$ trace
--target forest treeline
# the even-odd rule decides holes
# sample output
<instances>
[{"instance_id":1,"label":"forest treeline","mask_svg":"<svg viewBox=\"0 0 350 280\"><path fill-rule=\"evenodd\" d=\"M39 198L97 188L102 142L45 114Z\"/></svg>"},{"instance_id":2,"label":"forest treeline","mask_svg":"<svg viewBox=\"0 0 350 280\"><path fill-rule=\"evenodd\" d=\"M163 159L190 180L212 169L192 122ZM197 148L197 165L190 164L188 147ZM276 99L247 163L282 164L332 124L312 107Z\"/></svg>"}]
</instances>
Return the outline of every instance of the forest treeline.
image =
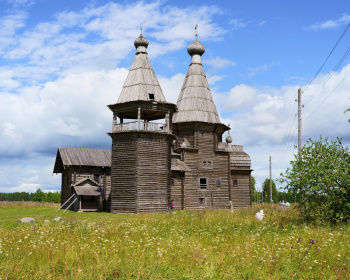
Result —
<instances>
[{"instance_id":1,"label":"forest treeline","mask_svg":"<svg viewBox=\"0 0 350 280\"><path fill-rule=\"evenodd\" d=\"M39 187L35 193L21 192L5 193L1 193L0 191L0 201L28 201L47 202L60 203L61 201L61 192L50 192L44 193Z\"/></svg>"}]
</instances>

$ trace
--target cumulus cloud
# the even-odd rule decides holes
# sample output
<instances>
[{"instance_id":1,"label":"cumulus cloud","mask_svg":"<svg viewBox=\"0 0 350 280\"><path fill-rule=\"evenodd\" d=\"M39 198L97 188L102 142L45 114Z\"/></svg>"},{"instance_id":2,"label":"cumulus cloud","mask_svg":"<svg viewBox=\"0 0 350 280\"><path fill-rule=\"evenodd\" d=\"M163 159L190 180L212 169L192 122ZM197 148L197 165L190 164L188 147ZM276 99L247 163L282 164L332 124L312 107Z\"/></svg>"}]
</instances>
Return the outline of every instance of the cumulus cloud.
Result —
<instances>
[{"instance_id":1,"label":"cumulus cloud","mask_svg":"<svg viewBox=\"0 0 350 280\"><path fill-rule=\"evenodd\" d=\"M163 92L167 101L167 102L176 103L183 83L185 78L185 74L183 74L179 73L170 78L160 76L158 79L159 82Z\"/></svg>"},{"instance_id":2,"label":"cumulus cloud","mask_svg":"<svg viewBox=\"0 0 350 280\"><path fill-rule=\"evenodd\" d=\"M254 170L253 174L261 182L268 177L268 155L272 154L273 162L274 176L278 177L279 173L283 172L296 151L293 146L297 144L297 105L296 101L298 86L292 85L287 85L280 88L256 88L243 84L235 87L227 94L221 95L221 99L225 98L219 107L223 122L231 124L232 129L231 134L234 144L244 145L246 150L251 156ZM344 110L350 107L349 97L350 79L345 79L350 72L350 63L339 72L335 73L329 81L319 90L327 75L320 75L308 88L302 96L302 102L305 106L302 111L303 119L303 143L310 138L317 140L321 135L330 139L343 138L344 145L350 145L349 124Z\"/></svg>"},{"instance_id":3,"label":"cumulus cloud","mask_svg":"<svg viewBox=\"0 0 350 280\"><path fill-rule=\"evenodd\" d=\"M203 64L209 65L210 66L215 70L223 68L230 66L235 66L236 64L236 63L227 59L224 59L217 56L217 57L210 59L203 59Z\"/></svg>"},{"instance_id":4,"label":"cumulus cloud","mask_svg":"<svg viewBox=\"0 0 350 280\"><path fill-rule=\"evenodd\" d=\"M308 30L317 30L330 29L335 28L340 26L345 25L350 23L350 15L346 14L343 14L340 18L336 19L329 20L323 21L324 22L314 24L308 27L304 27L303 29Z\"/></svg>"},{"instance_id":5,"label":"cumulus cloud","mask_svg":"<svg viewBox=\"0 0 350 280\"><path fill-rule=\"evenodd\" d=\"M246 107L250 107L254 105L254 103L256 100L258 93L257 89L248 85L240 84L231 89L228 95L224 95L224 99L223 108L224 111L229 111L243 109Z\"/></svg>"}]
</instances>

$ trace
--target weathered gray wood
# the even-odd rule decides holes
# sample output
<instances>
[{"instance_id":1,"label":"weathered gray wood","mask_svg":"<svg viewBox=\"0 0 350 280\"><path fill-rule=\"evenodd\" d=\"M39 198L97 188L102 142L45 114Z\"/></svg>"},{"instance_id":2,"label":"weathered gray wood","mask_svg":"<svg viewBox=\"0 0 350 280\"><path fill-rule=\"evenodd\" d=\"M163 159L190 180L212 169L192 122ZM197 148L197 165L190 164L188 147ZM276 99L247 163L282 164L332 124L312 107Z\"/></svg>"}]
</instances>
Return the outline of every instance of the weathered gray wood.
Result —
<instances>
[{"instance_id":1,"label":"weathered gray wood","mask_svg":"<svg viewBox=\"0 0 350 280\"><path fill-rule=\"evenodd\" d=\"M65 212L69 209L78 198L78 196L76 196L76 197L72 202L64 211Z\"/></svg>"}]
</instances>

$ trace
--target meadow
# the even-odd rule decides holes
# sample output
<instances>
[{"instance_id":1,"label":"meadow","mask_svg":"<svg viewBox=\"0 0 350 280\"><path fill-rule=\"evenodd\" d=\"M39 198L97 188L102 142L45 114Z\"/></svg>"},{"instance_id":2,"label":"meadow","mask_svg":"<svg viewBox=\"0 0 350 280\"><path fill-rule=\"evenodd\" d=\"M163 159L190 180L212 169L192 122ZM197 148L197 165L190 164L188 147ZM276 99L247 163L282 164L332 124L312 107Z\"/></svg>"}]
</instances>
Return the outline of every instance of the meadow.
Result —
<instances>
[{"instance_id":1,"label":"meadow","mask_svg":"<svg viewBox=\"0 0 350 280\"><path fill-rule=\"evenodd\" d=\"M171 213L138 214L78 213L60 210L57 214L58 203L0 203L0 279L185 279L350 279L350 225L326 226L308 225L301 222L298 209L294 206L284 211L279 205L255 205L249 209L237 210L232 213L224 210L216 211L177 211ZM264 209L266 216L263 221L258 221L253 217L259 209ZM36 219L36 223L26 224L17 222L24 217L32 217ZM60 222L51 221L57 217L62 217ZM44 220L51 220L45 224Z\"/></svg>"}]
</instances>

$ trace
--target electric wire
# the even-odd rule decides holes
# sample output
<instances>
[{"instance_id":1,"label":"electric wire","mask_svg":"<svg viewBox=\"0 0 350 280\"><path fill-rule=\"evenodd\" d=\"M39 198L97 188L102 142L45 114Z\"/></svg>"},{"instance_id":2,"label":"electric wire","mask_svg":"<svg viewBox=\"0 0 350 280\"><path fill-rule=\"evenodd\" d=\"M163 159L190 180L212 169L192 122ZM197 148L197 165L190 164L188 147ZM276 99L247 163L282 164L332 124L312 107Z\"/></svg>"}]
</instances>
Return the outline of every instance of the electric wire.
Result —
<instances>
[{"instance_id":1,"label":"electric wire","mask_svg":"<svg viewBox=\"0 0 350 280\"><path fill-rule=\"evenodd\" d=\"M334 74L337 71L344 61L349 54L350 52L350 47L349 47L333 69L332 70L326 77L323 81L322 83L317 89L314 93L305 103L305 105L306 105L311 102L311 100L317 96L321 90Z\"/></svg>"},{"instance_id":2,"label":"electric wire","mask_svg":"<svg viewBox=\"0 0 350 280\"><path fill-rule=\"evenodd\" d=\"M316 73L307 85L303 91L307 91L306 90L309 86L314 80L322 69L334 51L340 42L341 41L348 30L350 26L350 23L349 23L338 40L329 54L324 62Z\"/></svg>"},{"instance_id":3,"label":"electric wire","mask_svg":"<svg viewBox=\"0 0 350 280\"><path fill-rule=\"evenodd\" d=\"M312 116L314 112L318 110L321 106L335 91L342 82L349 76L350 72L349 70L348 72L344 77L336 86L332 91L331 93L327 95L325 99L319 104L318 108L314 109L308 116L305 120L307 120Z\"/></svg>"}]
</instances>

